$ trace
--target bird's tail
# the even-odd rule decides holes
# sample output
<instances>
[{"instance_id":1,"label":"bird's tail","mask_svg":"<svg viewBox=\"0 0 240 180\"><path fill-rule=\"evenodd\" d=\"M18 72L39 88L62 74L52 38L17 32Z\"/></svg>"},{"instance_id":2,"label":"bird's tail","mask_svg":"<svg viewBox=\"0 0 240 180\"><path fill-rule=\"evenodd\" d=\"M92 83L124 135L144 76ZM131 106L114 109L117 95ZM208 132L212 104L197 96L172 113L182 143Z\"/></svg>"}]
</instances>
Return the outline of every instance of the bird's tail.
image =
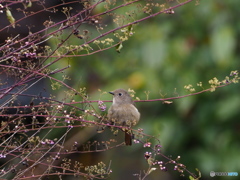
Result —
<instances>
[{"instance_id":1,"label":"bird's tail","mask_svg":"<svg viewBox=\"0 0 240 180\"><path fill-rule=\"evenodd\" d=\"M126 129L125 134L125 144L131 146L132 144L132 132L131 131L127 131Z\"/></svg>"}]
</instances>

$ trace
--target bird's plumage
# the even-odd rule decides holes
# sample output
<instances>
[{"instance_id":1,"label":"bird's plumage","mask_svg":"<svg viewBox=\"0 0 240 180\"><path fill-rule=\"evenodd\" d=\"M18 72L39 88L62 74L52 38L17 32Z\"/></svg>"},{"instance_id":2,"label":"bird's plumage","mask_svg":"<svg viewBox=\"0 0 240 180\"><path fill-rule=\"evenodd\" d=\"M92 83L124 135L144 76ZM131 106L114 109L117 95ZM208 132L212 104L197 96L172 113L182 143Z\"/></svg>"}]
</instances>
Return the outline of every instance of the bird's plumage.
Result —
<instances>
[{"instance_id":1,"label":"bird's plumage","mask_svg":"<svg viewBox=\"0 0 240 180\"><path fill-rule=\"evenodd\" d=\"M113 95L113 103L111 107L109 108L108 113L108 119L114 124L122 126L130 127L135 126L138 122L140 118L140 114L134 104L134 102L129 94L126 90L122 89L118 89L110 93L109 91L109 93ZM126 145L131 145L132 143L132 132L129 130L124 130L125 132L125 141Z\"/></svg>"}]
</instances>

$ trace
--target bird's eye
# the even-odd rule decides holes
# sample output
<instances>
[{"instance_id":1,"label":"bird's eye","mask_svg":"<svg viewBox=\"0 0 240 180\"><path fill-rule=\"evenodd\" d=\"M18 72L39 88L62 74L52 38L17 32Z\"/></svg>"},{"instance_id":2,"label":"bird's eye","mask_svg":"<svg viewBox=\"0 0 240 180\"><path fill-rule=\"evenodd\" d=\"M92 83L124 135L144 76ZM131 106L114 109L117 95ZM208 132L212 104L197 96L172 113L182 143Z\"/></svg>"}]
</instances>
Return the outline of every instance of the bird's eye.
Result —
<instances>
[{"instance_id":1,"label":"bird's eye","mask_svg":"<svg viewBox=\"0 0 240 180\"><path fill-rule=\"evenodd\" d=\"M117 94L120 96L122 96L122 93Z\"/></svg>"}]
</instances>

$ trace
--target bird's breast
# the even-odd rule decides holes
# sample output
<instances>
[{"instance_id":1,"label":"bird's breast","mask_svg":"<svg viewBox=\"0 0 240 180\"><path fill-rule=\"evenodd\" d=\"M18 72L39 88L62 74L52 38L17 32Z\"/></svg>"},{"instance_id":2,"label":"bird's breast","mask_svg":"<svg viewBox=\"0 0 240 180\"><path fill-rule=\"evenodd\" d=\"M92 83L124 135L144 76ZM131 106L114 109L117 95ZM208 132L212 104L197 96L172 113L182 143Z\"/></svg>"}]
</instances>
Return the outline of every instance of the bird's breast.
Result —
<instances>
[{"instance_id":1,"label":"bird's breast","mask_svg":"<svg viewBox=\"0 0 240 180\"><path fill-rule=\"evenodd\" d=\"M137 108L132 104L122 104L120 105L112 105L109 110L108 114L108 118L116 124L131 126L133 126L137 124L140 118L140 114Z\"/></svg>"}]
</instances>

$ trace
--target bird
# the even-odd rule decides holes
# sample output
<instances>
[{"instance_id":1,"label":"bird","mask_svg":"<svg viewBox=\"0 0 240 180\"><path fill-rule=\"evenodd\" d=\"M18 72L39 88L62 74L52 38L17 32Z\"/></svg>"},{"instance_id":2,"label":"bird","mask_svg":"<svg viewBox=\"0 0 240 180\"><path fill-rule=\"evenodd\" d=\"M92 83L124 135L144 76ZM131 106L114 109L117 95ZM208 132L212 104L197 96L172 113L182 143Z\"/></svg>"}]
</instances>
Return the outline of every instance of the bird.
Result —
<instances>
[{"instance_id":1,"label":"bird","mask_svg":"<svg viewBox=\"0 0 240 180\"><path fill-rule=\"evenodd\" d=\"M122 89L118 89L110 92L109 93L113 95L113 102L108 111L107 119L113 124L123 126L128 127L130 128L134 126L138 123L140 118L140 114L138 110L135 106L134 101L133 101L131 96L130 95L126 90ZM125 131L125 144L131 146L132 144L132 142L133 134L131 130L124 128L121 130Z\"/></svg>"}]
</instances>

